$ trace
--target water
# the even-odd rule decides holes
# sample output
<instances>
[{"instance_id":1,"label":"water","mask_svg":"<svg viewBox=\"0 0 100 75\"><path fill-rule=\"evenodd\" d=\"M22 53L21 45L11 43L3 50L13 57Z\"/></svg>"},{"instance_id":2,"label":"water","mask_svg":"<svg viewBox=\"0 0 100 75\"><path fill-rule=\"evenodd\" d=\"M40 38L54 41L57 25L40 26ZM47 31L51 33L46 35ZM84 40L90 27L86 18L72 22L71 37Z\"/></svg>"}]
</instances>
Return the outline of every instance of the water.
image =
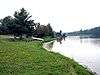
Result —
<instances>
[{"instance_id":1,"label":"water","mask_svg":"<svg viewBox=\"0 0 100 75\"><path fill-rule=\"evenodd\" d=\"M63 40L61 45L59 42L55 41L53 45L52 51L57 52L58 52L63 55L74 59L76 61L83 65L88 67L89 68L93 71L97 73L99 75L100 75L100 38L84 38L80 39L80 37L76 36L78 37L74 37L70 36L72 37L67 37L64 42L64 40Z\"/></svg>"}]
</instances>

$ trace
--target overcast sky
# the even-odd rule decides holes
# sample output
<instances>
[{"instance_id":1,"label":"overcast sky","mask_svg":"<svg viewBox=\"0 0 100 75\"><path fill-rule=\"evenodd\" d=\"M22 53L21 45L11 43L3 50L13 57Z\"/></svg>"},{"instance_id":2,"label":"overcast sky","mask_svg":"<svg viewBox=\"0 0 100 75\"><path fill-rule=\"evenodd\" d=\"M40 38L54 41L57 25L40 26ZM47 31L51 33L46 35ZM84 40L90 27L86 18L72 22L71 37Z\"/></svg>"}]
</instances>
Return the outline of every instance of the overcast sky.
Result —
<instances>
[{"instance_id":1,"label":"overcast sky","mask_svg":"<svg viewBox=\"0 0 100 75\"><path fill-rule=\"evenodd\" d=\"M6 16L11 15L11 17L14 13L14 11L18 10L23 7L30 12L30 13L33 17L33 20L34 18L36 22L41 22L39 23L43 24L51 23L51 25L55 31L63 30L61 31L66 32L68 32L80 30L82 27L82 29L86 29L95 27L100 26L100 0L1 0L0 3L0 18L2 18Z\"/></svg>"}]
</instances>

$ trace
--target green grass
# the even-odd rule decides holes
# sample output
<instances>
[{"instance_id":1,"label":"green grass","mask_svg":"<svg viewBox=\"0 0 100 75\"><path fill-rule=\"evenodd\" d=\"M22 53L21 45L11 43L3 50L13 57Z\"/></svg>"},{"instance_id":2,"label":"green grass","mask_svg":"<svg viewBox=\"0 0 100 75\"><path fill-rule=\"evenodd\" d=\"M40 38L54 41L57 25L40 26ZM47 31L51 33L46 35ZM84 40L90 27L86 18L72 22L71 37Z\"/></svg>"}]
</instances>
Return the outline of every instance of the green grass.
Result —
<instances>
[{"instance_id":1,"label":"green grass","mask_svg":"<svg viewBox=\"0 0 100 75\"><path fill-rule=\"evenodd\" d=\"M43 48L42 47L43 42L39 41L32 41L28 42L24 41L13 41L8 39L0 38L0 75L93 75L93 74L83 67L77 63L73 60L63 56L57 53L49 52Z\"/></svg>"},{"instance_id":2,"label":"green grass","mask_svg":"<svg viewBox=\"0 0 100 75\"><path fill-rule=\"evenodd\" d=\"M55 40L57 38L53 38L49 36L48 36L41 38L45 40L42 42L47 42Z\"/></svg>"}]
</instances>

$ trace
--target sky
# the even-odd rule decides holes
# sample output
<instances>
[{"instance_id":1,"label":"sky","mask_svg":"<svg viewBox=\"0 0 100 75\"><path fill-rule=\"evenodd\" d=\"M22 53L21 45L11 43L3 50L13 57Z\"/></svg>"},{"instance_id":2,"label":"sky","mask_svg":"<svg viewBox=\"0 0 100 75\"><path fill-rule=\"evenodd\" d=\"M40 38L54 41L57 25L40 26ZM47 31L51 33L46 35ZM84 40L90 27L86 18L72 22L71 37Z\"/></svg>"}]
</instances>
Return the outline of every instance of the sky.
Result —
<instances>
[{"instance_id":1,"label":"sky","mask_svg":"<svg viewBox=\"0 0 100 75\"><path fill-rule=\"evenodd\" d=\"M50 23L54 31L58 31L62 30L64 32L68 32L77 31L81 29L89 29L95 27L100 26L100 0L1 0L0 3L0 10L1 8L0 14L0 18L4 18L4 17L9 15L12 16L13 16L13 15L15 11L20 9L24 7L32 16L32 17L35 21L36 22L40 22L42 24L48 25L46 24Z\"/></svg>"}]
</instances>

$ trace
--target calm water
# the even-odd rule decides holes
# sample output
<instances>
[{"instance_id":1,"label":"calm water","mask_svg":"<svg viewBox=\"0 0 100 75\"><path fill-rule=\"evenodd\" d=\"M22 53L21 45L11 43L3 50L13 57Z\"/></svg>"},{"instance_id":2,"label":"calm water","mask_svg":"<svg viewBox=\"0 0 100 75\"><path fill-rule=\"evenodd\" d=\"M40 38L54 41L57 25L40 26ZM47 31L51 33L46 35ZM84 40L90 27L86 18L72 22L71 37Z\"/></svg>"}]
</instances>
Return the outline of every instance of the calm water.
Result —
<instances>
[{"instance_id":1,"label":"calm water","mask_svg":"<svg viewBox=\"0 0 100 75\"><path fill-rule=\"evenodd\" d=\"M100 38L85 38L81 39L78 37L67 37L65 41L63 40L61 45L59 42L55 41L53 45L52 51L57 52L58 52L63 55L74 59L76 61L83 65L88 67L89 68L93 71L94 71L99 75L100 75Z\"/></svg>"}]
</instances>

